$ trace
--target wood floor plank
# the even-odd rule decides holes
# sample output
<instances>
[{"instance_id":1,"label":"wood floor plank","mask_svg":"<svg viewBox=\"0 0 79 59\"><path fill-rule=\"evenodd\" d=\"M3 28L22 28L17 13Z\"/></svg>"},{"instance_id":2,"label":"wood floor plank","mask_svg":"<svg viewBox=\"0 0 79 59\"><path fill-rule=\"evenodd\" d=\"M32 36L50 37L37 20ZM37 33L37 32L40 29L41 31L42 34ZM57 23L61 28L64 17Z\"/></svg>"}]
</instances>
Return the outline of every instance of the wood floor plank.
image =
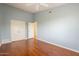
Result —
<instances>
[{"instance_id":1,"label":"wood floor plank","mask_svg":"<svg viewBox=\"0 0 79 59\"><path fill-rule=\"evenodd\" d=\"M34 39L27 39L29 40L25 40L15 41L11 43L3 44L0 48L0 56L79 56L79 53L74 52L60 47L53 45L47 43L39 40L36 41L38 42L34 44Z\"/></svg>"}]
</instances>

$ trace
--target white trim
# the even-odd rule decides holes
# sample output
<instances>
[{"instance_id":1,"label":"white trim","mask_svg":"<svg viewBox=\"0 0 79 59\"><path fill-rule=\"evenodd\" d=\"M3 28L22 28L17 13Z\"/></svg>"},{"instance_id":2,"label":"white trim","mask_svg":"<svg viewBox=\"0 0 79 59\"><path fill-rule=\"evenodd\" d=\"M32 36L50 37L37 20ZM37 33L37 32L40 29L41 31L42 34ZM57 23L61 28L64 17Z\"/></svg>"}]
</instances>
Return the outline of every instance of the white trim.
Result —
<instances>
[{"instance_id":1,"label":"white trim","mask_svg":"<svg viewBox=\"0 0 79 59\"><path fill-rule=\"evenodd\" d=\"M5 41L7 42L3 41L1 42L0 46L3 44L12 43L10 42L14 42L16 41L15 40L13 41ZM23 40L27 40L27 38L23 38L25 39L21 39ZM18 41L20 40L16 40L17 41ZM6 38L5 40L7 40Z\"/></svg>"},{"instance_id":2,"label":"white trim","mask_svg":"<svg viewBox=\"0 0 79 59\"><path fill-rule=\"evenodd\" d=\"M13 41L5 41L7 42L3 41L2 40L1 45L4 44L11 43Z\"/></svg>"},{"instance_id":3,"label":"white trim","mask_svg":"<svg viewBox=\"0 0 79 59\"><path fill-rule=\"evenodd\" d=\"M78 53L79 53L79 51L77 50L72 49L67 47L65 47L62 45L61 45L54 43L49 42L45 40L37 39L39 40L47 43L52 44L65 49Z\"/></svg>"}]
</instances>

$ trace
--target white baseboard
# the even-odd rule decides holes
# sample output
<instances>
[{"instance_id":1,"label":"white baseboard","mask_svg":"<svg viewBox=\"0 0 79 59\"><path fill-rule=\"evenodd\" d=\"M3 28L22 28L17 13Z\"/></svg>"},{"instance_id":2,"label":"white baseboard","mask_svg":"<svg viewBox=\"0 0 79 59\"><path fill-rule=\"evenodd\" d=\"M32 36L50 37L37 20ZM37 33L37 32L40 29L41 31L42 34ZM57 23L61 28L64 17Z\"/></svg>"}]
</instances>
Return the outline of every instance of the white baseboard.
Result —
<instances>
[{"instance_id":1,"label":"white baseboard","mask_svg":"<svg viewBox=\"0 0 79 59\"><path fill-rule=\"evenodd\" d=\"M9 43L14 42L16 41L14 40L10 41L2 41L0 45ZM22 40L28 40L25 38L23 39L19 39ZM9 39L5 39L3 40L7 40ZM18 41L20 40L15 40Z\"/></svg>"},{"instance_id":2,"label":"white baseboard","mask_svg":"<svg viewBox=\"0 0 79 59\"><path fill-rule=\"evenodd\" d=\"M4 44L11 43L13 41L8 41L4 42L6 41L2 41L1 45Z\"/></svg>"},{"instance_id":3,"label":"white baseboard","mask_svg":"<svg viewBox=\"0 0 79 59\"><path fill-rule=\"evenodd\" d=\"M37 39L39 40L47 43L52 44L65 49L78 53L79 53L79 51L66 47L65 47L62 45L61 45L54 43L49 42L45 40Z\"/></svg>"}]
</instances>

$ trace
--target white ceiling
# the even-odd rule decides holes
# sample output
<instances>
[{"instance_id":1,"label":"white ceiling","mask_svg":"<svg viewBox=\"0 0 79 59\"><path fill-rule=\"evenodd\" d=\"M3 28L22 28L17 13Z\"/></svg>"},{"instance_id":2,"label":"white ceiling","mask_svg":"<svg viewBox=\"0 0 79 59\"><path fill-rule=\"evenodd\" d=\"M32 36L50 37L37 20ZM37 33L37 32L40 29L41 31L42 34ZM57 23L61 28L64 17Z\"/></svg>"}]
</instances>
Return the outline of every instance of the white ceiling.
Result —
<instances>
[{"instance_id":1,"label":"white ceiling","mask_svg":"<svg viewBox=\"0 0 79 59\"><path fill-rule=\"evenodd\" d=\"M52 9L61 5L66 4L64 3L8 3L8 5L15 7L28 12L33 13L34 13L46 10L52 8Z\"/></svg>"}]
</instances>

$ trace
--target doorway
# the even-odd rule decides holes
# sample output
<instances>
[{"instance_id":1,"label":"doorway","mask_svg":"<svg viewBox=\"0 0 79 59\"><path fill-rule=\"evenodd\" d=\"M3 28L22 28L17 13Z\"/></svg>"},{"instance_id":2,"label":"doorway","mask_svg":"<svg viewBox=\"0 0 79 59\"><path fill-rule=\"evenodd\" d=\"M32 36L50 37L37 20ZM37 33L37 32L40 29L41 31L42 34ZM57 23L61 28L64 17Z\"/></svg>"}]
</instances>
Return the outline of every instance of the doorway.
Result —
<instances>
[{"instance_id":1,"label":"doorway","mask_svg":"<svg viewBox=\"0 0 79 59\"><path fill-rule=\"evenodd\" d=\"M32 39L37 38L37 22L29 22L28 25L28 38L34 38Z\"/></svg>"}]
</instances>

